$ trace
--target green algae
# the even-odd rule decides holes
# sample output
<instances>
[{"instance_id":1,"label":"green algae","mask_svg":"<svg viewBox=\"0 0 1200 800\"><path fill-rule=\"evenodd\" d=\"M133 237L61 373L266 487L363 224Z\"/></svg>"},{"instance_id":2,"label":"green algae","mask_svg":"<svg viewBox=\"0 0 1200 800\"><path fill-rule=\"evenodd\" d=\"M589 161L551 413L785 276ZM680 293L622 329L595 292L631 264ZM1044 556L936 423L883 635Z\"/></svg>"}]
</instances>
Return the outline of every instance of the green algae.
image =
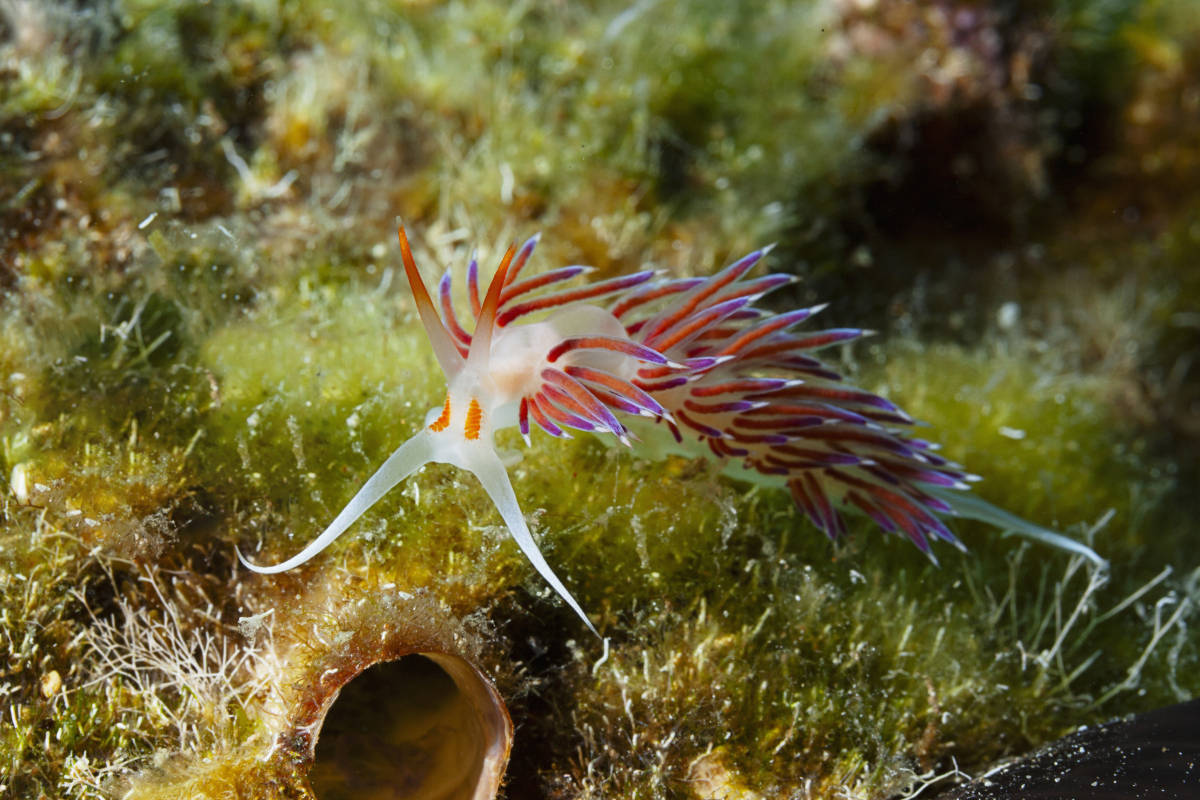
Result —
<instances>
[{"instance_id":1,"label":"green algae","mask_svg":"<svg viewBox=\"0 0 1200 800\"><path fill-rule=\"evenodd\" d=\"M1194 520L1197 326L1195 148L1167 97L1196 90L1188 3L1149 4L1068 2L1014 16L980 13L976 29L1014 42L1045 41L1055 59L1033 50L1024 86L1046 84L1040 103L998 91L976 50L914 36L906 3L838 11L804 4L598 6L347 3L336 13L315 4L114 3L93 14L17 3L4 9L0 215L4 224L0 340L0 471L11 483L0 507L0 615L4 626L0 792L19 796L307 796L299 751L278 710L302 703L327 668L354 670L379 657L378 632L463 654L496 682L517 724L509 796L901 795L952 764L974 772L1080 725L1196 695L1198 566L1186 547ZM834 546L812 531L784 494L724 481L702 462L650 461L592 439L500 441L522 457L512 480L548 559L609 639L594 642L527 568L473 477L435 465L398 487L321 558L294 573L264 579L238 570L232 548L274 562L310 539L440 399L441 384L398 272L392 225L402 214L428 277L542 228L535 269L584 260L612 274L644 264L699 275L771 237L782 239L771 266L813 278L786 300L832 299L834 322L884 329L840 364L923 420L950 457L986 478L975 490L996 504L1089 541L1113 564L1105 579L1080 564L965 521L954 526L969 552L939 549L940 567L861 520ZM969 116L1017 121L991 130L1012 208L977 235L899 226L955 201L946 181L913 182L927 163L889 130L929 131ZM954 179L976 198L993 185L964 166ZM966 60L954 93L936 90L947 65ZM900 196L918 213L879 212L878 198ZM967 153L931 151L961 166ZM923 50L939 69L913 66Z\"/></svg>"}]
</instances>

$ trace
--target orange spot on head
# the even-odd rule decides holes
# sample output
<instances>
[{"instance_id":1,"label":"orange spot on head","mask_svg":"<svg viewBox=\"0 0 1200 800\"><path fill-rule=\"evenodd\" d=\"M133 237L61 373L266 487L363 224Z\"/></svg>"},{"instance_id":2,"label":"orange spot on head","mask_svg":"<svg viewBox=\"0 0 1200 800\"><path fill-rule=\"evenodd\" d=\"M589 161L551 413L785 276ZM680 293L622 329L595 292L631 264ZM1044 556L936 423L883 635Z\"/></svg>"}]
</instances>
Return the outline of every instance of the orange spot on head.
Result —
<instances>
[{"instance_id":1,"label":"orange spot on head","mask_svg":"<svg viewBox=\"0 0 1200 800\"><path fill-rule=\"evenodd\" d=\"M451 415L451 406L449 396L447 395L443 409L440 415L429 427L434 432L439 432L447 428L449 424Z\"/></svg>"},{"instance_id":2,"label":"orange spot on head","mask_svg":"<svg viewBox=\"0 0 1200 800\"><path fill-rule=\"evenodd\" d=\"M479 438L482 415L482 410L476 398L472 398L468 408L464 429L465 438L469 440L476 440Z\"/></svg>"}]
</instances>

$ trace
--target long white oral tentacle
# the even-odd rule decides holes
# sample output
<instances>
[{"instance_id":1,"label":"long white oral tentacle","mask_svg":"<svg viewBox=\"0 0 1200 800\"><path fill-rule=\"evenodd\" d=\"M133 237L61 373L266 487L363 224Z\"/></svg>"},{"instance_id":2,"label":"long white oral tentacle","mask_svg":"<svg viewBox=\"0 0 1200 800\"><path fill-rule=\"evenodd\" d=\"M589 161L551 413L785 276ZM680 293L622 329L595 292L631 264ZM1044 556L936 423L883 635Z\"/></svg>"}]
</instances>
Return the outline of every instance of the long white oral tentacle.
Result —
<instances>
[{"instance_id":1,"label":"long white oral tentacle","mask_svg":"<svg viewBox=\"0 0 1200 800\"><path fill-rule=\"evenodd\" d=\"M476 475L502 516L511 535L526 557L542 577L576 613L593 634L599 635L595 628L578 603L545 560L531 534L519 505L507 473L495 451L484 448L475 448L469 459L460 465Z\"/></svg>"},{"instance_id":2,"label":"long white oral tentacle","mask_svg":"<svg viewBox=\"0 0 1200 800\"><path fill-rule=\"evenodd\" d=\"M259 574L275 574L291 569L306 562L318 554L329 545L387 492L422 466L432 460L433 450L429 430L423 429L395 450L363 486L324 531L298 554L287 560L276 565L260 566L252 564L238 551L238 558L245 567Z\"/></svg>"}]
</instances>

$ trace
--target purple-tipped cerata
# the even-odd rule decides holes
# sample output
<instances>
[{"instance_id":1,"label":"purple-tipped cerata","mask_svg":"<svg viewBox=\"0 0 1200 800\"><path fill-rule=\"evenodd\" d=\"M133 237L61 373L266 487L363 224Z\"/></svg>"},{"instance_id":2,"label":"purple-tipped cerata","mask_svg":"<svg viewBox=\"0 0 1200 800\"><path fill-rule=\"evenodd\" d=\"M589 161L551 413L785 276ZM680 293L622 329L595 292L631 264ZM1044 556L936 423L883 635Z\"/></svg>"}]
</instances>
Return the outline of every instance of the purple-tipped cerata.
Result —
<instances>
[{"instance_id":1,"label":"purple-tipped cerata","mask_svg":"<svg viewBox=\"0 0 1200 800\"><path fill-rule=\"evenodd\" d=\"M474 323L469 333L455 313L449 272L438 283L436 305L419 274L402 227L400 241L405 270L421 319L448 384L445 403L428 414L425 427L393 453L321 535L295 557L273 567L249 567L261 572L276 572L299 565L322 550L389 489L429 460L450 463L475 473L495 503L516 542L544 578L591 628L584 612L545 561L530 534L492 439L496 429L516 426L527 440L533 428L563 438L571 429L610 435L648 455L678 454L715 459L730 476L786 489L810 522L833 539L846 531L845 511L864 513L885 531L902 534L931 556L931 539L962 546L940 517L947 514L969 516L1103 563L1088 547L996 508L966 491L972 476L934 452L934 445L908 435L913 420L888 400L852 386L815 354L822 348L854 340L866 332L857 328L797 329L827 306L773 313L756 305L760 298L794 280L784 275L749 276L770 248L752 252L709 278L665 279L650 270L581 285L562 285L588 272L586 267L568 266L522 279L538 237L507 251L482 300L475 258L467 269L467 296Z\"/></svg>"}]
</instances>

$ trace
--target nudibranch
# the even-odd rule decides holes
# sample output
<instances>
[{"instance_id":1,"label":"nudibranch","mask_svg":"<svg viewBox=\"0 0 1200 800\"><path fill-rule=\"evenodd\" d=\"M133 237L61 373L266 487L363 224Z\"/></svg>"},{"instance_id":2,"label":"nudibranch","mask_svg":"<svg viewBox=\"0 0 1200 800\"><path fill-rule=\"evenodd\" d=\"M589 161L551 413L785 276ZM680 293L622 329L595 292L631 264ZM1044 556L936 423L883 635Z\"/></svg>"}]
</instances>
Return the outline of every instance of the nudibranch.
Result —
<instances>
[{"instance_id":1,"label":"nudibranch","mask_svg":"<svg viewBox=\"0 0 1200 800\"><path fill-rule=\"evenodd\" d=\"M453 309L450 271L441 278L436 305L415 264L405 230L398 231L402 260L417 310L447 383L444 403L429 411L422 429L394 451L322 533L294 557L270 567L241 562L260 574L287 571L315 557L389 490L428 462L448 463L474 473L494 503L514 540L538 572L594 633L591 621L542 555L529 530L493 438L495 431L517 425L527 444L533 426L554 437L569 436L567 428L610 436L651 456L673 454L714 459L729 477L787 489L804 515L831 539L844 533L843 508L864 513L886 531L904 535L932 558L931 538L963 547L939 515L967 516L1103 563L1089 547L997 508L966 491L974 477L936 453L936 446L907 434L913 420L889 400L849 385L813 352L865 335L861 329L792 330L825 308L825 304L776 314L755 305L762 296L795 280L780 274L746 277L771 249L754 251L710 277L666 278L651 270L567 288L561 285L589 271L588 267L568 266L521 278L539 237L508 248L481 301L477 260L471 259L465 281L474 327L468 333Z\"/></svg>"}]
</instances>

